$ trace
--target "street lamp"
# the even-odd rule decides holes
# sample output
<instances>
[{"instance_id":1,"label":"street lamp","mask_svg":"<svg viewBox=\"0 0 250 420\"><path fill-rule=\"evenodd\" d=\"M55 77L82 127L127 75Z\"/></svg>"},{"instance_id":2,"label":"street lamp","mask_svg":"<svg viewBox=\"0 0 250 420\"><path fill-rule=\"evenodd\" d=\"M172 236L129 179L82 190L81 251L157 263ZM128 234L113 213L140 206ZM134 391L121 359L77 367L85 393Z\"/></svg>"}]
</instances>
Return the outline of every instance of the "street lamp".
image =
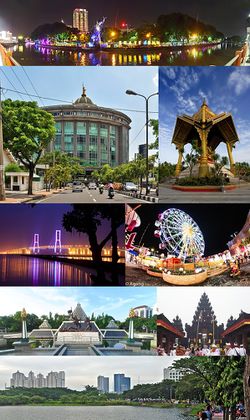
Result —
<instances>
[{"instance_id":1,"label":"street lamp","mask_svg":"<svg viewBox=\"0 0 250 420\"><path fill-rule=\"evenodd\" d=\"M158 92L154 93L147 97L134 91L130 90L126 90L126 94L129 95L139 96L145 99L146 105L146 195L148 195L148 185L149 167L148 150L149 144L149 102L150 98L159 94Z\"/></svg>"}]
</instances>

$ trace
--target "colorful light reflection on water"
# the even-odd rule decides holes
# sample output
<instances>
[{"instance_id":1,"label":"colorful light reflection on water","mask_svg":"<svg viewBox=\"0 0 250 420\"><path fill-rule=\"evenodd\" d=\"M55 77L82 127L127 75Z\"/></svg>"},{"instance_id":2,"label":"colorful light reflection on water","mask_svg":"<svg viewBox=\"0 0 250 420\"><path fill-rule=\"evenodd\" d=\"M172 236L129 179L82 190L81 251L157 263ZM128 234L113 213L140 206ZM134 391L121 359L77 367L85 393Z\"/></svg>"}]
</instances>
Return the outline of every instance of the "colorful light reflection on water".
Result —
<instances>
[{"instance_id":1,"label":"colorful light reflection on water","mask_svg":"<svg viewBox=\"0 0 250 420\"><path fill-rule=\"evenodd\" d=\"M87 52L51 49L40 46L31 45L21 46L17 46L13 48L13 57L22 65L67 65L90 66L140 66L163 65L224 65L233 58L236 47L218 44L213 46L203 46L186 48L162 49L153 50L153 52L147 52L128 50L128 52L124 51L110 52L105 51L99 52Z\"/></svg>"},{"instance_id":2,"label":"colorful light reflection on water","mask_svg":"<svg viewBox=\"0 0 250 420\"><path fill-rule=\"evenodd\" d=\"M98 284L99 286L106 285L124 285L124 276L121 274L117 274L114 280L114 273L106 272L102 272L103 278L97 277L97 271L93 268L79 266L68 263L58 261L54 261L38 258L13 255L0 255L0 286L75 286L94 286Z\"/></svg>"}]
</instances>

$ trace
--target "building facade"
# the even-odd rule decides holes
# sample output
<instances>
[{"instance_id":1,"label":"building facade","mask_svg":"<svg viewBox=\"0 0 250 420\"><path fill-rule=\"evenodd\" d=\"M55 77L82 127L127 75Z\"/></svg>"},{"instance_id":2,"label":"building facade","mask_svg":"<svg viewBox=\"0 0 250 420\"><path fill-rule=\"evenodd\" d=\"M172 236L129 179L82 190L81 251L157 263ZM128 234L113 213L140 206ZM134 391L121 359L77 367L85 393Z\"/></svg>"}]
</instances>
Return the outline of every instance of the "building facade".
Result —
<instances>
[{"instance_id":1,"label":"building facade","mask_svg":"<svg viewBox=\"0 0 250 420\"><path fill-rule=\"evenodd\" d=\"M123 374L114 374L114 392L120 394L131 389L131 378L129 377L125 377L125 375Z\"/></svg>"},{"instance_id":2,"label":"building facade","mask_svg":"<svg viewBox=\"0 0 250 420\"><path fill-rule=\"evenodd\" d=\"M97 382L97 388L100 392L105 393L109 393L109 377L99 376L98 375Z\"/></svg>"},{"instance_id":3,"label":"building facade","mask_svg":"<svg viewBox=\"0 0 250 420\"><path fill-rule=\"evenodd\" d=\"M164 368L163 373L163 379L166 380L173 380L175 382L179 381L185 374L184 372L178 369L173 368L171 367L167 367L169 368Z\"/></svg>"},{"instance_id":4,"label":"building facade","mask_svg":"<svg viewBox=\"0 0 250 420\"><path fill-rule=\"evenodd\" d=\"M73 11L73 28L75 28L79 30L81 32L86 33L89 31L88 16L88 11L85 9L80 9L78 8Z\"/></svg>"},{"instance_id":5,"label":"building facade","mask_svg":"<svg viewBox=\"0 0 250 420\"><path fill-rule=\"evenodd\" d=\"M152 318L153 314L153 309L150 307L146 305L141 305L143 306L139 306L132 309L132 311L134 311L136 317L145 318Z\"/></svg>"},{"instance_id":6,"label":"building facade","mask_svg":"<svg viewBox=\"0 0 250 420\"><path fill-rule=\"evenodd\" d=\"M55 372L50 371L46 377L42 374L35 375L31 370L27 376L21 372L17 371L17 372L13 373L10 382L10 388L17 388L19 387L24 388L65 388L65 371Z\"/></svg>"},{"instance_id":7,"label":"building facade","mask_svg":"<svg viewBox=\"0 0 250 420\"><path fill-rule=\"evenodd\" d=\"M71 105L62 105L48 106L43 108L54 116L56 131L56 137L50 142L49 151L59 151L64 152L71 156L77 157L80 161L81 165L88 169L92 170L100 168L107 163L112 167L128 162L129 158L129 132L131 120L127 115L118 111L111 109L97 106L87 97L85 88L83 87L82 96Z\"/></svg>"}]
</instances>

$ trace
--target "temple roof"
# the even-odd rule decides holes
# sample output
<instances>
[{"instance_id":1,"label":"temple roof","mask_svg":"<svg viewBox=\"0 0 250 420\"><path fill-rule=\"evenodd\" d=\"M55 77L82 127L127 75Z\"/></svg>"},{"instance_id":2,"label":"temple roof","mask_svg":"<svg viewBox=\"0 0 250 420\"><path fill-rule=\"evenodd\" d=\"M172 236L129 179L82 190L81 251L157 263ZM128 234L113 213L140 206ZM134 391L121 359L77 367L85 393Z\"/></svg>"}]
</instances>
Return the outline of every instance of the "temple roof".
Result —
<instances>
[{"instance_id":1,"label":"temple roof","mask_svg":"<svg viewBox=\"0 0 250 420\"><path fill-rule=\"evenodd\" d=\"M87 318L87 316L82 308L81 304L79 302L73 312L73 316L75 316L78 320L83 321L85 321Z\"/></svg>"},{"instance_id":2,"label":"temple roof","mask_svg":"<svg viewBox=\"0 0 250 420\"><path fill-rule=\"evenodd\" d=\"M236 320L221 334L223 338L224 337L227 336L227 335L236 331L242 327L247 326L248 326L250 330L250 314L242 311L239 316L237 320Z\"/></svg>"},{"instance_id":3,"label":"temple roof","mask_svg":"<svg viewBox=\"0 0 250 420\"><path fill-rule=\"evenodd\" d=\"M163 314L159 314L157 317L157 328L160 327L161 327L168 331L172 333L176 336L182 338L186 335L185 334L174 326Z\"/></svg>"},{"instance_id":4,"label":"temple roof","mask_svg":"<svg viewBox=\"0 0 250 420\"><path fill-rule=\"evenodd\" d=\"M195 140L200 141L198 130L203 130L207 131L208 137L207 142L209 147L213 150L215 150L221 142L233 144L239 141L238 135L233 121L232 114L224 112L219 114L214 113L208 106L205 99L199 110L191 116L185 114L177 117L172 142L177 147L181 147L186 144L190 144Z\"/></svg>"},{"instance_id":5,"label":"temple roof","mask_svg":"<svg viewBox=\"0 0 250 420\"><path fill-rule=\"evenodd\" d=\"M201 122L202 121L207 121L212 119L217 116L216 115L208 106L205 99L204 99L203 103L199 110L192 116L193 120Z\"/></svg>"},{"instance_id":6,"label":"temple roof","mask_svg":"<svg viewBox=\"0 0 250 420\"><path fill-rule=\"evenodd\" d=\"M31 337L39 339L53 339L54 334L52 329L33 329L29 335L29 337Z\"/></svg>"},{"instance_id":7,"label":"temple roof","mask_svg":"<svg viewBox=\"0 0 250 420\"><path fill-rule=\"evenodd\" d=\"M44 319L44 320L40 326L39 325L39 329L52 329L52 328L47 319Z\"/></svg>"},{"instance_id":8,"label":"temple roof","mask_svg":"<svg viewBox=\"0 0 250 420\"><path fill-rule=\"evenodd\" d=\"M118 329L118 327L114 320L113 319L111 320L110 321L106 327L106 329Z\"/></svg>"},{"instance_id":9,"label":"temple roof","mask_svg":"<svg viewBox=\"0 0 250 420\"><path fill-rule=\"evenodd\" d=\"M128 338L128 333L123 329L112 329L114 330L108 329L104 329L106 330L101 330L102 334L103 334L104 338L109 339L117 339Z\"/></svg>"}]
</instances>

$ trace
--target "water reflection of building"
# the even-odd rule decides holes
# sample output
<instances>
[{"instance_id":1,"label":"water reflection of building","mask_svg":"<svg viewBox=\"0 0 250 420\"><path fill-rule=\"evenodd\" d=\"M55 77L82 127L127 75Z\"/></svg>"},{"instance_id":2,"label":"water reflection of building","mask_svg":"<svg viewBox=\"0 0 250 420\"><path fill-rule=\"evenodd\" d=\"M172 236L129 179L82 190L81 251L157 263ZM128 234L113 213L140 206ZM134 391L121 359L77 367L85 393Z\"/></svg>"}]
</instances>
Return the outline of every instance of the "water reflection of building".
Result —
<instances>
[{"instance_id":1,"label":"water reflection of building","mask_svg":"<svg viewBox=\"0 0 250 420\"><path fill-rule=\"evenodd\" d=\"M86 33L89 31L88 16L88 11L85 9L80 9L78 8L73 11L73 28L75 28L79 30L81 32Z\"/></svg>"},{"instance_id":2,"label":"water reflection of building","mask_svg":"<svg viewBox=\"0 0 250 420\"><path fill-rule=\"evenodd\" d=\"M45 110L51 113L55 119L56 131L56 137L50 144L49 151L61 151L78 158L82 166L86 167L90 172L94 169L102 166L108 164L113 167L129 161L129 132L131 120L127 115L118 111L108 108L100 107L94 104L90 98L86 96L86 89L83 88L82 96L71 105L57 105L45 107Z\"/></svg>"}]
</instances>

